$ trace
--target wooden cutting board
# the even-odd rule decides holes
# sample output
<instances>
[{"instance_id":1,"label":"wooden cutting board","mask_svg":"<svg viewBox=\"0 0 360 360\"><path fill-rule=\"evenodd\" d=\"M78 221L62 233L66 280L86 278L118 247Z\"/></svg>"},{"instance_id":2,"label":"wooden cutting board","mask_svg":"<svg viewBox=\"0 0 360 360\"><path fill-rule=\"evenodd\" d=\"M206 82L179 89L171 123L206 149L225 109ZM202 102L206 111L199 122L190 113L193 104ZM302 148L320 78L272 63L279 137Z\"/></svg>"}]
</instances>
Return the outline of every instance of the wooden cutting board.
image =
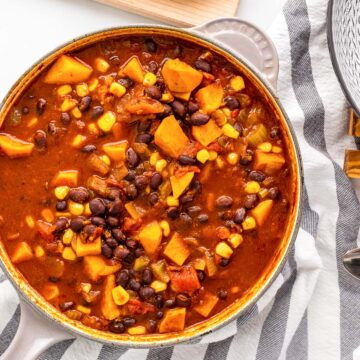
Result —
<instances>
[{"instance_id":1,"label":"wooden cutting board","mask_svg":"<svg viewBox=\"0 0 360 360\"><path fill-rule=\"evenodd\" d=\"M97 0L97 1L107 5L119 8L123 10L171 24L188 27L201 24L220 17L230 17L234 16L238 7L239 0Z\"/></svg>"}]
</instances>

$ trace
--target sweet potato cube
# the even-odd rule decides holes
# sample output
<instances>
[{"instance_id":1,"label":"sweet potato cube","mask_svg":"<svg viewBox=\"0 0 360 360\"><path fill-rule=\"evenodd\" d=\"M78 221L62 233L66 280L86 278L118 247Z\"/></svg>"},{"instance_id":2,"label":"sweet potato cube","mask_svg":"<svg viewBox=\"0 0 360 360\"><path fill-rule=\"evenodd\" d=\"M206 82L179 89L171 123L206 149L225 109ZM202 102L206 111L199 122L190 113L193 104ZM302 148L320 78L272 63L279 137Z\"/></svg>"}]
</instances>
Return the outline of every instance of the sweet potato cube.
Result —
<instances>
[{"instance_id":1,"label":"sweet potato cube","mask_svg":"<svg viewBox=\"0 0 360 360\"><path fill-rule=\"evenodd\" d=\"M145 97L136 97L138 98L133 98L128 101L125 106L125 109L132 114L140 115L149 114L155 114L160 113L164 111L164 106L158 101L154 99Z\"/></svg>"},{"instance_id":2,"label":"sweet potato cube","mask_svg":"<svg viewBox=\"0 0 360 360\"><path fill-rule=\"evenodd\" d=\"M178 59L170 59L165 62L162 68L161 72L165 82L170 91L178 92L183 93L190 92L193 90L201 83L203 76L201 72L195 69L186 63Z\"/></svg>"},{"instance_id":3,"label":"sweet potato cube","mask_svg":"<svg viewBox=\"0 0 360 360\"><path fill-rule=\"evenodd\" d=\"M182 265L191 253L191 251L187 245L178 233L174 233L164 250L164 255L166 256L176 264L180 266Z\"/></svg>"},{"instance_id":4,"label":"sweet potato cube","mask_svg":"<svg viewBox=\"0 0 360 360\"><path fill-rule=\"evenodd\" d=\"M158 249L160 245L162 238L162 231L158 222L154 221L144 226L140 231L138 235L138 238L140 242L144 248L146 253L150 255L153 255Z\"/></svg>"},{"instance_id":5,"label":"sweet potato cube","mask_svg":"<svg viewBox=\"0 0 360 360\"><path fill-rule=\"evenodd\" d=\"M128 142L127 140L124 140L120 141L103 144L102 149L112 160L117 161L124 161L126 157L126 151L128 147Z\"/></svg>"},{"instance_id":6,"label":"sweet potato cube","mask_svg":"<svg viewBox=\"0 0 360 360\"><path fill-rule=\"evenodd\" d=\"M90 255L100 255L101 253L101 238L99 237L94 240L94 241L86 243L82 242L80 238L77 239L76 244L76 253L78 257Z\"/></svg>"},{"instance_id":7,"label":"sweet potato cube","mask_svg":"<svg viewBox=\"0 0 360 360\"><path fill-rule=\"evenodd\" d=\"M21 157L30 156L33 150L34 146L34 144L29 142L24 141L17 138L8 134L2 133L0 135L0 147L4 153L8 156L12 158L16 158Z\"/></svg>"},{"instance_id":8,"label":"sweet potato cube","mask_svg":"<svg viewBox=\"0 0 360 360\"><path fill-rule=\"evenodd\" d=\"M162 333L176 332L184 330L185 325L186 309L187 308L175 308L173 309L169 309L165 314L159 325L159 332Z\"/></svg>"},{"instance_id":9,"label":"sweet potato cube","mask_svg":"<svg viewBox=\"0 0 360 360\"><path fill-rule=\"evenodd\" d=\"M30 246L25 242L19 242L15 247L11 257L11 261L15 264L21 263L32 259L33 257L33 252Z\"/></svg>"},{"instance_id":10,"label":"sweet potato cube","mask_svg":"<svg viewBox=\"0 0 360 360\"><path fill-rule=\"evenodd\" d=\"M121 264L112 265L108 265L102 256L85 256L83 262L84 268L84 272L91 280L96 281L102 276L105 276L110 275L115 273L121 269Z\"/></svg>"},{"instance_id":11,"label":"sweet potato cube","mask_svg":"<svg viewBox=\"0 0 360 360\"><path fill-rule=\"evenodd\" d=\"M186 173L180 177L178 177L174 175L170 177L170 181L174 198L178 199L190 184L194 176L194 172L190 172Z\"/></svg>"},{"instance_id":12,"label":"sweet potato cube","mask_svg":"<svg viewBox=\"0 0 360 360\"><path fill-rule=\"evenodd\" d=\"M51 182L51 185L55 187L59 186L63 186L66 185L70 187L76 187L78 183L79 177L79 171L77 170L66 170L64 171L59 171L54 177Z\"/></svg>"},{"instance_id":13,"label":"sweet potato cube","mask_svg":"<svg viewBox=\"0 0 360 360\"><path fill-rule=\"evenodd\" d=\"M155 144L166 154L174 158L179 157L182 153L185 147L189 144L189 140L178 123L173 115L172 115L165 118L160 124L155 133Z\"/></svg>"},{"instance_id":14,"label":"sweet potato cube","mask_svg":"<svg viewBox=\"0 0 360 360\"><path fill-rule=\"evenodd\" d=\"M80 59L71 57L66 55L61 55L51 67L47 73L44 78L44 82L50 84L72 84L81 82L85 81L89 78L93 71L92 67L81 60Z\"/></svg>"},{"instance_id":15,"label":"sweet potato cube","mask_svg":"<svg viewBox=\"0 0 360 360\"><path fill-rule=\"evenodd\" d=\"M126 210L132 218L132 219L136 220L140 218L143 214L142 209L135 206L134 202L129 202L124 205L126 206L124 206Z\"/></svg>"},{"instance_id":16,"label":"sweet potato cube","mask_svg":"<svg viewBox=\"0 0 360 360\"><path fill-rule=\"evenodd\" d=\"M108 320L112 320L120 316L121 312L117 305L115 303L112 294L112 290L116 287L115 276L115 275L111 274L113 275L108 275L105 280L104 283L102 294L101 307L101 311L104 317Z\"/></svg>"},{"instance_id":17,"label":"sweet potato cube","mask_svg":"<svg viewBox=\"0 0 360 360\"><path fill-rule=\"evenodd\" d=\"M255 218L257 225L261 226L263 225L270 214L273 206L273 200L269 199L261 202L253 209L251 211L252 216Z\"/></svg>"},{"instance_id":18,"label":"sweet potato cube","mask_svg":"<svg viewBox=\"0 0 360 360\"><path fill-rule=\"evenodd\" d=\"M200 126L193 126L192 129L192 134L197 141L203 146L207 146L214 141L219 137L222 135L222 131L220 127L218 127L218 126L214 120L210 119L208 123L204 125Z\"/></svg>"},{"instance_id":19,"label":"sweet potato cube","mask_svg":"<svg viewBox=\"0 0 360 360\"><path fill-rule=\"evenodd\" d=\"M283 155L278 153L271 153L263 152L258 150L255 152L254 165L254 169L256 170L260 170L264 172L269 175L273 174L277 171L281 169L285 163L285 159Z\"/></svg>"},{"instance_id":20,"label":"sweet potato cube","mask_svg":"<svg viewBox=\"0 0 360 360\"><path fill-rule=\"evenodd\" d=\"M122 70L122 72L126 75L132 80L136 82L142 83L144 78L144 72L142 68L141 64L137 56L133 56L125 65Z\"/></svg>"},{"instance_id":21,"label":"sweet potato cube","mask_svg":"<svg viewBox=\"0 0 360 360\"><path fill-rule=\"evenodd\" d=\"M199 105L201 110L208 114L210 114L216 110L221 106L223 95L223 88L220 82L215 82L211 84L198 90L195 97Z\"/></svg>"},{"instance_id":22,"label":"sweet potato cube","mask_svg":"<svg viewBox=\"0 0 360 360\"><path fill-rule=\"evenodd\" d=\"M60 293L58 286L56 284L48 283L49 284L45 284L42 290L42 294L47 301L50 301L58 297Z\"/></svg>"},{"instance_id":23,"label":"sweet potato cube","mask_svg":"<svg viewBox=\"0 0 360 360\"><path fill-rule=\"evenodd\" d=\"M218 302L219 300L217 296L212 294L208 292L205 292L202 299L201 299L199 304L198 305L194 307L194 310L204 317L208 317L211 312Z\"/></svg>"}]
</instances>

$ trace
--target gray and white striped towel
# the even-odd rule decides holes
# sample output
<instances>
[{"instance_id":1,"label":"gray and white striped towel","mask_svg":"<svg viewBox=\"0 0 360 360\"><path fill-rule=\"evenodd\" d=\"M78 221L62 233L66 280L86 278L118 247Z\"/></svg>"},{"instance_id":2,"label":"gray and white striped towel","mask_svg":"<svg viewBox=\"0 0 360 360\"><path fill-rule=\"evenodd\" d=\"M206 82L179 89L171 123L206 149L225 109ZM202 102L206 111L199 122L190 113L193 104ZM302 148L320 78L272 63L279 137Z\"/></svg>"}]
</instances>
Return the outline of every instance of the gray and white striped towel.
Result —
<instances>
[{"instance_id":1,"label":"gray and white striped towel","mask_svg":"<svg viewBox=\"0 0 360 360\"><path fill-rule=\"evenodd\" d=\"M281 15L271 29L271 34L279 52L280 62L279 96L295 128L299 141L305 168L305 197L301 227L296 243L282 272L275 282L250 313L219 331L206 337L199 343L152 350L116 349L83 339L67 340L53 346L38 358L44 360L147 359L173 360L198 359L216 360L221 359L261 360L276 359L328 359L360 359L360 284L346 274L341 262L341 256L346 250L357 246L357 239L360 222L360 209L358 200L349 181L341 170L344 148L355 147L354 140L346 136L346 103L331 66L326 43L326 0L288 0L285 4ZM17 295L4 276L0 274L0 355L5 351L16 331L20 316Z\"/></svg>"}]
</instances>

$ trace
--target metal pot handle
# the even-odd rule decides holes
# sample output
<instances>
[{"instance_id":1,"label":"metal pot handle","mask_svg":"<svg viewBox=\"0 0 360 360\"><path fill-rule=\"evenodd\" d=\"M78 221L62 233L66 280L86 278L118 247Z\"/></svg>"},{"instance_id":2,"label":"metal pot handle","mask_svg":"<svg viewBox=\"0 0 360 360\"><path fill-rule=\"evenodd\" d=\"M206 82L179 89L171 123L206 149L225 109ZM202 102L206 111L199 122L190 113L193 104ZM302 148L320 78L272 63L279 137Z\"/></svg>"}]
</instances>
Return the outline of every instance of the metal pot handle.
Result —
<instances>
[{"instance_id":1,"label":"metal pot handle","mask_svg":"<svg viewBox=\"0 0 360 360\"><path fill-rule=\"evenodd\" d=\"M190 31L201 34L214 39L222 43L236 53L250 62L265 78L276 91L279 68L279 63L277 51L272 41L265 32L256 26L244 20L237 18L220 18L205 24L191 28Z\"/></svg>"},{"instance_id":2,"label":"metal pot handle","mask_svg":"<svg viewBox=\"0 0 360 360\"><path fill-rule=\"evenodd\" d=\"M0 360L16 360L20 359L25 360L35 360L38 356L52 345L63 340L74 338L75 337L66 332L59 326L45 318L40 316L35 310L22 299L20 299L21 314L19 326L14 338L6 351L0 358Z\"/></svg>"}]
</instances>

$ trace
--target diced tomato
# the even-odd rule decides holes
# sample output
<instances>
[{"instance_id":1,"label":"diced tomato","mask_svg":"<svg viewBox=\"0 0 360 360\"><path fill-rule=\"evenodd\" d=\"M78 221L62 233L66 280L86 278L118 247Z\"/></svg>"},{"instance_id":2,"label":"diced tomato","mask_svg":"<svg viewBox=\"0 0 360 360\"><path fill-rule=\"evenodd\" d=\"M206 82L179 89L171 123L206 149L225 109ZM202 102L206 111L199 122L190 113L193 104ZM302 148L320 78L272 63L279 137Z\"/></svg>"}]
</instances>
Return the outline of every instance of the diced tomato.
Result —
<instances>
[{"instance_id":1,"label":"diced tomato","mask_svg":"<svg viewBox=\"0 0 360 360\"><path fill-rule=\"evenodd\" d=\"M36 223L36 228L38 232L43 239L48 241L52 241L54 239L54 235L53 233L55 229L55 226L51 224L41 220L38 220Z\"/></svg>"},{"instance_id":2,"label":"diced tomato","mask_svg":"<svg viewBox=\"0 0 360 360\"><path fill-rule=\"evenodd\" d=\"M192 266L186 265L181 267L169 266L167 269L170 279L173 290L177 292L181 292L192 293L201 287L200 283L197 276L196 270Z\"/></svg>"},{"instance_id":3,"label":"diced tomato","mask_svg":"<svg viewBox=\"0 0 360 360\"><path fill-rule=\"evenodd\" d=\"M155 306L149 303L143 302L141 300L137 299L130 299L127 304L128 309L129 311L132 315L137 314L141 314L143 315L149 312L154 312L155 310Z\"/></svg>"},{"instance_id":4,"label":"diced tomato","mask_svg":"<svg viewBox=\"0 0 360 360\"><path fill-rule=\"evenodd\" d=\"M124 223L123 227L124 231L134 231L140 227L142 223L142 222L141 218L135 220L129 217L125 217L124 219Z\"/></svg>"}]
</instances>

